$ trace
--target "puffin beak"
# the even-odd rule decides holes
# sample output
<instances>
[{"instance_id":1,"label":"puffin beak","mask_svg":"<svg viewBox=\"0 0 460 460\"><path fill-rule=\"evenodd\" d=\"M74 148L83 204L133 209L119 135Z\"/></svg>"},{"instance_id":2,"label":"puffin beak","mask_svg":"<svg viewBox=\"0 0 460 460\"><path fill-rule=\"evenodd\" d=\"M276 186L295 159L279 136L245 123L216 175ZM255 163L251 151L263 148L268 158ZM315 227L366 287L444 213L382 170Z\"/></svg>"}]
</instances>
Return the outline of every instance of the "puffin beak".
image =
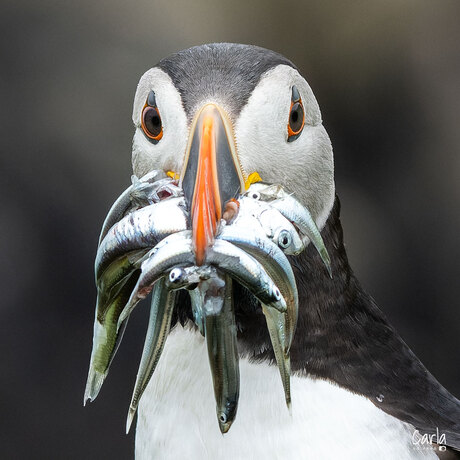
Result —
<instances>
[{"instance_id":1,"label":"puffin beak","mask_svg":"<svg viewBox=\"0 0 460 460\"><path fill-rule=\"evenodd\" d=\"M203 265L207 248L212 245L218 228L218 223L223 216L226 204L245 191L245 178L236 152L231 123L223 110L215 104L206 104L196 115L191 126L190 135L180 180L180 184L183 189L191 219L192 235L197 265Z\"/></svg>"}]
</instances>

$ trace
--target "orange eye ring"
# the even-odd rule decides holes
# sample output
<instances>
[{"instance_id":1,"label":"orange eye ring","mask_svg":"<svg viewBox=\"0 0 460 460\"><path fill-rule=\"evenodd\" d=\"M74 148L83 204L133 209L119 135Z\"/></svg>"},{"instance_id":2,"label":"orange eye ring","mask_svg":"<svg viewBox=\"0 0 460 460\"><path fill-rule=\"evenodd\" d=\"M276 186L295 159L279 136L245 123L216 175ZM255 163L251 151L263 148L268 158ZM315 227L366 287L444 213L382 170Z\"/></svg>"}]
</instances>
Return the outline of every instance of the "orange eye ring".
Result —
<instances>
[{"instance_id":1,"label":"orange eye ring","mask_svg":"<svg viewBox=\"0 0 460 460\"><path fill-rule=\"evenodd\" d=\"M141 126L143 131L146 136L152 143L156 144L163 136L163 129L161 117L159 113L158 107L156 106L155 95L153 91L151 91L148 96L147 100L143 108L141 115Z\"/></svg>"},{"instance_id":2,"label":"orange eye ring","mask_svg":"<svg viewBox=\"0 0 460 460\"><path fill-rule=\"evenodd\" d=\"M288 142L291 142L299 137L304 127L305 121L305 113L302 101L299 94L297 88L293 85L292 92L291 103L290 107L289 118L287 126L288 134Z\"/></svg>"}]
</instances>

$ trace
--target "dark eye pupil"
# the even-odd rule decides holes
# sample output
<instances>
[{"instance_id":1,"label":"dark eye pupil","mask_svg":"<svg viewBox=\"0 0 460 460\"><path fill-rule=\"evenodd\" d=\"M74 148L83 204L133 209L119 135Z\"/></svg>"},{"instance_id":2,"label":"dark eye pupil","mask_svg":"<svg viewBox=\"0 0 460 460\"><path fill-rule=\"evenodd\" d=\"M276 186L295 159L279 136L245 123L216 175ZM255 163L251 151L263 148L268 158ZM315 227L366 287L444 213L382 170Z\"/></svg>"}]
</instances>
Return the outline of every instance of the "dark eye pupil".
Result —
<instances>
[{"instance_id":1,"label":"dark eye pupil","mask_svg":"<svg viewBox=\"0 0 460 460\"><path fill-rule=\"evenodd\" d=\"M161 119L158 112L156 108L152 107L146 107L143 114L145 127L149 133L153 136L158 136L161 131Z\"/></svg>"},{"instance_id":2,"label":"dark eye pupil","mask_svg":"<svg viewBox=\"0 0 460 460\"><path fill-rule=\"evenodd\" d=\"M296 102L292 107L289 121L291 130L295 133L296 133L302 128L303 118L304 116L303 109L302 105L298 102Z\"/></svg>"}]
</instances>

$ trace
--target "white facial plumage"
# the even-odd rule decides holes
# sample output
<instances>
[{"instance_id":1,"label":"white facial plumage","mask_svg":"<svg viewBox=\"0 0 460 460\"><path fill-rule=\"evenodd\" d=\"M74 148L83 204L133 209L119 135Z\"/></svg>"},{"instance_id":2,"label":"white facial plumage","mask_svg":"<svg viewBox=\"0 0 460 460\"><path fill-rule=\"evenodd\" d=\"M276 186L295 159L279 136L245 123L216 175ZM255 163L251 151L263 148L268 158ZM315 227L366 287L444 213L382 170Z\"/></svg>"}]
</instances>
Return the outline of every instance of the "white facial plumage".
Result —
<instances>
[{"instance_id":1,"label":"white facial plumage","mask_svg":"<svg viewBox=\"0 0 460 460\"><path fill-rule=\"evenodd\" d=\"M288 191L293 193L310 211L320 229L324 226L334 202L335 194L333 153L330 140L322 122L319 106L309 85L296 69L286 65L279 65L264 73L238 116L234 120L229 110L229 116L233 124L237 152L242 166L246 173L258 172L264 182L281 184ZM180 94L167 74L159 68L152 68L141 77L136 93L133 112L133 119L136 129L133 142L133 170L136 175L141 176L153 169L171 170L177 172L181 171L189 134L189 121L183 106ZM163 138L156 144L152 144L144 135L141 128L141 113L150 90L154 90L163 126ZM289 143L287 129L293 84L299 91L305 111L305 125L301 134L295 141ZM215 102L226 108L222 101L213 101L206 98L202 103Z\"/></svg>"},{"instance_id":2,"label":"white facial plumage","mask_svg":"<svg viewBox=\"0 0 460 460\"><path fill-rule=\"evenodd\" d=\"M166 171L181 171L182 163L184 158L189 132L186 114L182 104L181 97L168 74L158 68L152 68L141 77L135 95L132 118L135 128L135 132L133 140L132 161L133 171L136 176L140 177L154 169L160 169ZM156 100L163 127L163 137L157 144L153 144L143 133L141 126L141 114L149 93L152 89L155 93Z\"/></svg>"},{"instance_id":3,"label":"white facial plumage","mask_svg":"<svg viewBox=\"0 0 460 460\"><path fill-rule=\"evenodd\" d=\"M294 69L286 65L280 65L264 73L235 123L235 135L239 157L243 168L248 172L257 171L265 182L281 184L288 191L293 193L309 209L319 228L323 227L332 208L335 194L333 156L331 143L322 122L319 106L310 87L303 77ZM289 143L287 127L293 84L298 88L303 103L305 114L305 123L301 136Z\"/></svg>"}]
</instances>

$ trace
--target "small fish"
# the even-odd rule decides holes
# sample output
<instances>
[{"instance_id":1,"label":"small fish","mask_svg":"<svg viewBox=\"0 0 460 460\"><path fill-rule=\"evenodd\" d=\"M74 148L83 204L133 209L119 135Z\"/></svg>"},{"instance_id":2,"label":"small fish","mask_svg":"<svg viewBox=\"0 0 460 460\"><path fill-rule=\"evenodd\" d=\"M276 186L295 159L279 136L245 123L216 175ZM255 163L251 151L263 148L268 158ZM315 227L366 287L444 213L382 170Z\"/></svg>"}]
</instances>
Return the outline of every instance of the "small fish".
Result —
<instances>
[{"instance_id":1,"label":"small fish","mask_svg":"<svg viewBox=\"0 0 460 460\"><path fill-rule=\"evenodd\" d=\"M271 207L278 210L284 217L295 224L301 233L307 237L314 245L321 257L331 278L332 278L331 261L320 232L319 231L308 209L301 204L294 196L288 193L279 185L270 185L260 183L252 185L246 195L256 199L268 201Z\"/></svg>"},{"instance_id":2,"label":"small fish","mask_svg":"<svg viewBox=\"0 0 460 460\"><path fill-rule=\"evenodd\" d=\"M276 360L280 374L284 391L286 404L289 410L291 409L290 378L290 357L289 352L285 352L287 339L286 338L286 316L275 310L268 308L262 303L262 309L266 319L267 326L269 333Z\"/></svg>"},{"instance_id":3,"label":"small fish","mask_svg":"<svg viewBox=\"0 0 460 460\"><path fill-rule=\"evenodd\" d=\"M179 267L175 268L170 272L166 282L168 289L176 290L179 289L194 289L198 283L202 280L208 279L212 276L212 271L211 267L207 266L193 266L189 267Z\"/></svg>"},{"instance_id":4,"label":"small fish","mask_svg":"<svg viewBox=\"0 0 460 460\"><path fill-rule=\"evenodd\" d=\"M171 198L135 211L131 213L122 219L112 227L102 241L97 252L95 264L96 283L105 269L117 258L131 251L147 248L149 249L153 247L165 237L171 234L185 230L187 227L187 217L184 209L185 201L183 197Z\"/></svg>"},{"instance_id":5,"label":"small fish","mask_svg":"<svg viewBox=\"0 0 460 460\"><path fill-rule=\"evenodd\" d=\"M177 267L172 270L171 271L165 281L167 288L171 290L187 289L189 293L194 321L203 337L204 335L204 328L202 308L202 300L198 290L196 288L200 281L209 279L213 273L213 269L208 266L194 266L190 267Z\"/></svg>"},{"instance_id":6,"label":"small fish","mask_svg":"<svg viewBox=\"0 0 460 460\"><path fill-rule=\"evenodd\" d=\"M141 266L141 274L133 291L128 302L122 312L119 319L119 326L130 314L140 300L144 298L150 293L155 282L164 276L171 270L176 267L191 265L195 265L195 255L193 251L191 235L191 231L182 231L168 236L164 239L153 249L148 254Z\"/></svg>"},{"instance_id":7,"label":"small fish","mask_svg":"<svg viewBox=\"0 0 460 460\"><path fill-rule=\"evenodd\" d=\"M183 196L183 190L174 182L172 178L168 177L151 182L139 180L133 175L133 185L130 196L133 206L141 207L160 202L160 201L170 197L178 197Z\"/></svg>"},{"instance_id":8,"label":"small fish","mask_svg":"<svg viewBox=\"0 0 460 460\"><path fill-rule=\"evenodd\" d=\"M148 249L138 251L134 251L118 258L118 259L111 263L103 273L97 282L97 290L98 294L97 299L97 316L100 321L104 319L106 312L112 301L124 286L129 278L134 272L136 270L140 269L141 264L144 259Z\"/></svg>"},{"instance_id":9,"label":"small fish","mask_svg":"<svg viewBox=\"0 0 460 460\"><path fill-rule=\"evenodd\" d=\"M205 336L205 331L204 318L202 306L202 297L200 291L197 289L189 290L189 294L191 302L192 312L194 317L194 321L198 328L198 329L202 336Z\"/></svg>"},{"instance_id":10,"label":"small fish","mask_svg":"<svg viewBox=\"0 0 460 460\"><path fill-rule=\"evenodd\" d=\"M279 247L263 235L261 237L256 231L246 228L242 228L232 225L223 227L222 231L218 234L218 238L227 241L244 250L258 261L263 267L279 289L287 305L285 337L286 336L284 351L288 354L292 341L296 326L298 314L298 295L295 277L290 264L287 258Z\"/></svg>"},{"instance_id":11,"label":"small fish","mask_svg":"<svg viewBox=\"0 0 460 460\"><path fill-rule=\"evenodd\" d=\"M271 204L274 208L279 210L285 217L295 223L299 229L301 233L306 235L314 245L327 269L329 275L332 279L331 261L320 232L319 231L309 211L304 207L291 195L286 195L285 197L271 202Z\"/></svg>"},{"instance_id":12,"label":"small fish","mask_svg":"<svg viewBox=\"0 0 460 460\"><path fill-rule=\"evenodd\" d=\"M283 216L281 212L262 201L255 201L247 197L243 197L239 199L240 205L239 213L235 220L234 225L244 228L254 228L254 217L270 239L282 249L285 254L292 255L298 255L305 247L305 245L299 236L294 226L288 219Z\"/></svg>"},{"instance_id":13,"label":"small fish","mask_svg":"<svg viewBox=\"0 0 460 460\"><path fill-rule=\"evenodd\" d=\"M226 275L222 277L216 276L211 278L207 281L201 282L197 290L200 290L203 298L202 309L204 314L205 334L207 345L209 362L212 376L216 403L216 413L220 429L223 434L228 432L236 416L239 396L239 364L237 346L237 332L233 307L232 290L232 279Z\"/></svg>"},{"instance_id":14,"label":"small fish","mask_svg":"<svg viewBox=\"0 0 460 460\"><path fill-rule=\"evenodd\" d=\"M263 198L263 192L267 191L271 192L270 195L274 193L278 193L278 188L282 187L279 185L275 185L261 181L260 181L255 183L251 184L249 188L244 195L252 199L258 201L260 200L269 201L275 198L270 197L270 196ZM274 190L270 188L273 186Z\"/></svg>"},{"instance_id":15,"label":"small fish","mask_svg":"<svg viewBox=\"0 0 460 460\"><path fill-rule=\"evenodd\" d=\"M276 310L268 308L262 303L262 309L266 319L272 345L279 370L285 394L286 403L289 409L291 404L290 385L290 361L289 352L296 326L298 314L298 294L294 275L290 264L283 252L274 243L264 236L260 237L256 232L246 228L238 228L234 226L225 226L218 237L234 244L249 253L262 264L279 288L286 301L288 311L284 315Z\"/></svg>"},{"instance_id":16,"label":"small fish","mask_svg":"<svg viewBox=\"0 0 460 460\"><path fill-rule=\"evenodd\" d=\"M129 297L140 273L130 278L125 284L115 298L110 304L103 319L99 319L98 310L96 309L94 325L93 344L87 381L84 397L84 405L88 400L92 401L96 398L107 375L111 363L115 355L124 333L127 324L127 320L123 322L120 328L118 328L118 322L119 316Z\"/></svg>"},{"instance_id":17,"label":"small fish","mask_svg":"<svg viewBox=\"0 0 460 460\"><path fill-rule=\"evenodd\" d=\"M256 261L253 257L229 242L219 239L217 239L211 247L207 251L204 264L213 265L241 283L245 287L261 302L284 313L287 309L286 303L282 294L271 278L267 273L261 264Z\"/></svg>"},{"instance_id":18,"label":"small fish","mask_svg":"<svg viewBox=\"0 0 460 460\"><path fill-rule=\"evenodd\" d=\"M292 223L283 217L281 212L271 207L261 212L258 218L264 228L268 230L267 234L283 251L285 254L292 255L298 255L304 250L305 246ZM280 218L283 218L282 223Z\"/></svg>"},{"instance_id":19,"label":"small fish","mask_svg":"<svg viewBox=\"0 0 460 460\"><path fill-rule=\"evenodd\" d=\"M155 284L153 289L152 298L148 328L138 371L134 390L131 401L127 419L126 433L128 433L137 409L140 399L152 376L162 352L170 329L172 314L174 309L176 293L173 291L168 290L164 278Z\"/></svg>"},{"instance_id":20,"label":"small fish","mask_svg":"<svg viewBox=\"0 0 460 460\"><path fill-rule=\"evenodd\" d=\"M125 190L114 203L110 209L106 217L102 227L99 239L99 245L107 234L110 228L124 216L133 206L131 194L136 186L136 184L140 184L151 183L168 176L162 171L158 170L154 170L139 179L135 176L132 176L132 185Z\"/></svg>"}]
</instances>

